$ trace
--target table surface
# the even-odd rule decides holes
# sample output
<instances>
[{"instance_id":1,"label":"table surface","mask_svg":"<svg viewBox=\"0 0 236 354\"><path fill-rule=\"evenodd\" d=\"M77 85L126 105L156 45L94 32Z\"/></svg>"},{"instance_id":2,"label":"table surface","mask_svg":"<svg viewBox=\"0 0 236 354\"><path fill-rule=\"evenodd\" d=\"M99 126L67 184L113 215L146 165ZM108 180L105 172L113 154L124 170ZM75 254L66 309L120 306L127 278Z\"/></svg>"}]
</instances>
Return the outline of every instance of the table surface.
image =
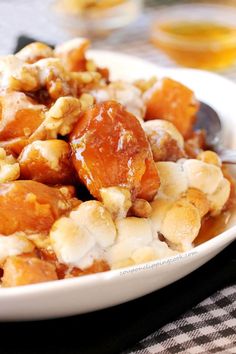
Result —
<instances>
[{"instance_id":1,"label":"table surface","mask_svg":"<svg viewBox=\"0 0 236 354\"><path fill-rule=\"evenodd\" d=\"M122 354L129 354L184 353L190 354L207 353L236 353L236 285L220 290L192 309L173 322L168 324L140 342L135 347L128 350ZM55 44L60 43L70 38L70 34L63 30L59 25L54 13L48 10L54 1L48 0L36 0L32 1L28 0L1 0L0 5L0 55L8 54L14 50L17 36L23 34L47 42ZM94 48L113 50L137 56L148 60L161 66L170 67L178 67L167 56L152 46L148 40L150 24L158 13L158 8L154 5L158 2L151 0L143 13L140 17L134 24L105 39L97 40L93 45ZM236 66L235 66L219 73L233 80L236 80ZM165 4L172 1L160 1Z\"/></svg>"}]
</instances>

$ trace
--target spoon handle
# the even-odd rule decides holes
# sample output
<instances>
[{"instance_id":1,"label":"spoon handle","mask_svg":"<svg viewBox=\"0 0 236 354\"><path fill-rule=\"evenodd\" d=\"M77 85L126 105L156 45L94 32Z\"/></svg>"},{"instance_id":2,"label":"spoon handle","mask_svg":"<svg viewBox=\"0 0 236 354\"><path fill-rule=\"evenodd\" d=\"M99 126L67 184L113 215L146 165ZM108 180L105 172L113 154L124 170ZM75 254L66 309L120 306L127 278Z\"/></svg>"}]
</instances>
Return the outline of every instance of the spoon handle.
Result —
<instances>
[{"instance_id":1,"label":"spoon handle","mask_svg":"<svg viewBox=\"0 0 236 354\"><path fill-rule=\"evenodd\" d=\"M220 157L222 162L230 164L236 164L236 150L230 149L224 149L220 148L222 149L217 149L216 151L219 156Z\"/></svg>"}]
</instances>

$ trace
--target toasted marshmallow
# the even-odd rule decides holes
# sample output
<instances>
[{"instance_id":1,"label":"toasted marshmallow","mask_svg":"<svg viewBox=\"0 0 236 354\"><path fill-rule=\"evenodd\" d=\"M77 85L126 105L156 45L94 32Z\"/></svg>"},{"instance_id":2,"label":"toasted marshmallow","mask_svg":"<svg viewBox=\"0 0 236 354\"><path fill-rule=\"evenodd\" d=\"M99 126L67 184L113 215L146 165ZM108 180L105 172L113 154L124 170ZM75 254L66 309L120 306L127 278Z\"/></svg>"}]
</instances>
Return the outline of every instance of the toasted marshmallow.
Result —
<instances>
[{"instance_id":1,"label":"toasted marshmallow","mask_svg":"<svg viewBox=\"0 0 236 354\"><path fill-rule=\"evenodd\" d=\"M154 133L152 132L157 132L157 133L161 131L169 134L172 139L176 141L180 148L184 148L184 141L183 137L176 127L170 122L166 120L157 119L153 120L147 121L143 123L143 127L147 135Z\"/></svg>"},{"instance_id":2,"label":"toasted marshmallow","mask_svg":"<svg viewBox=\"0 0 236 354\"><path fill-rule=\"evenodd\" d=\"M201 218L198 209L186 200L181 200L174 203L172 207L168 210L165 216L161 226L160 231L168 241L169 241L180 251L185 251L192 248L192 242L197 236L199 232L201 225Z\"/></svg>"},{"instance_id":3,"label":"toasted marshmallow","mask_svg":"<svg viewBox=\"0 0 236 354\"><path fill-rule=\"evenodd\" d=\"M150 246L145 246L139 248L132 253L131 258L134 262L135 264L139 264L155 260L156 258L156 256L154 248Z\"/></svg>"},{"instance_id":4,"label":"toasted marshmallow","mask_svg":"<svg viewBox=\"0 0 236 354\"><path fill-rule=\"evenodd\" d=\"M209 150L206 151L202 151L197 157L197 159L207 163L210 164L212 164L221 168L222 164L220 157L214 152Z\"/></svg>"},{"instance_id":5,"label":"toasted marshmallow","mask_svg":"<svg viewBox=\"0 0 236 354\"><path fill-rule=\"evenodd\" d=\"M183 164L183 168L188 180L189 187L198 189L207 194L211 194L215 192L223 178L222 172L220 168L212 164L210 164L194 159L188 159Z\"/></svg>"},{"instance_id":6,"label":"toasted marshmallow","mask_svg":"<svg viewBox=\"0 0 236 354\"><path fill-rule=\"evenodd\" d=\"M175 251L171 250L165 242L161 242L157 237L157 234L153 230L149 220L132 217L127 218L116 222L118 232L117 243L108 250L107 253L106 258L111 268L114 269L121 267L148 262L157 259L169 257L175 255Z\"/></svg>"},{"instance_id":7,"label":"toasted marshmallow","mask_svg":"<svg viewBox=\"0 0 236 354\"><path fill-rule=\"evenodd\" d=\"M90 233L98 244L98 245L102 247L106 247L110 246L114 243L116 236L116 229L112 219L111 215L105 207L100 202L96 201L88 201L79 205L76 211L72 211L70 214L70 217L77 225L82 226Z\"/></svg>"},{"instance_id":8,"label":"toasted marshmallow","mask_svg":"<svg viewBox=\"0 0 236 354\"><path fill-rule=\"evenodd\" d=\"M201 217L205 216L209 211L210 209L210 203L208 199L206 194L205 194L199 190L193 188L189 188L187 192L185 197L187 200L189 202L195 206L198 210L200 214Z\"/></svg>"},{"instance_id":9,"label":"toasted marshmallow","mask_svg":"<svg viewBox=\"0 0 236 354\"><path fill-rule=\"evenodd\" d=\"M152 261L154 260L167 258L173 256L177 254L177 252L170 249L166 243L156 239L148 246L141 247L132 253L131 258L135 263L135 264L139 264Z\"/></svg>"},{"instance_id":10,"label":"toasted marshmallow","mask_svg":"<svg viewBox=\"0 0 236 354\"><path fill-rule=\"evenodd\" d=\"M137 118L139 119L141 123L145 113L144 102L143 104L142 94L141 90L132 84L121 81L117 81L112 83L107 86L95 89L90 92L95 98L97 102L100 102L108 100L114 100L120 103L131 113Z\"/></svg>"},{"instance_id":11,"label":"toasted marshmallow","mask_svg":"<svg viewBox=\"0 0 236 354\"><path fill-rule=\"evenodd\" d=\"M71 266L79 267L81 269L85 269L91 266L95 260L99 260L104 258L103 254L105 249L113 244L116 237L116 229L110 214L100 202L96 201L88 201L79 205L76 210L72 211L68 217L63 217L55 222L50 232L50 238L52 245L52 247L60 261Z\"/></svg>"},{"instance_id":12,"label":"toasted marshmallow","mask_svg":"<svg viewBox=\"0 0 236 354\"><path fill-rule=\"evenodd\" d=\"M68 265L78 267L84 269L92 265L93 264L94 254L96 243L94 238L85 228L81 227L75 222L71 218L63 217L56 221L53 226L50 232L50 238L53 249L57 257L60 262Z\"/></svg>"},{"instance_id":13,"label":"toasted marshmallow","mask_svg":"<svg viewBox=\"0 0 236 354\"><path fill-rule=\"evenodd\" d=\"M23 253L28 253L33 251L34 249L34 244L27 239L23 234L24 233L20 233L16 234L7 236L0 236L0 264L3 264L7 257L19 255Z\"/></svg>"},{"instance_id":14,"label":"toasted marshmallow","mask_svg":"<svg viewBox=\"0 0 236 354\"><path fill-rule=\"evenodd\" d=\"M167 212L172 206L174 202L168 199L164 199L158 198L151 203L152 208L152 212L150 218L155 232L160 232L161 226Z\"/></svg>"},{"instance_id":15,"label":"toasted marshmallow","mask_svg":"<svg viewBox=\"0 0 236 354\"><path fill-rule=\"evenodd\" d=\"M157 196L170 198L175 199L177 198L188 189L188 182L185 174L181 165L181 164L176 163L172 162L157 162L156 164L158 172L160 179L160 187Z\"/></svg>"},{"instance_id":16,"label":"toasted marshmallow","mask_svg":"<svg viewBox=\"0 0 236 354\"><path fill-rule=\"evenodd\" d=\"M117 233L117 243L113 246L107 251L107 261L111 267L119 262L129 259L134 251L141 247L146 246L152 242L154 236L150 221L146 219L131 217L127 217L127 218L116 221Z\"/></svg>"},{"instance_id":17,"label":"toasted marshmallow","mask_svg":"<svg viewBox=\"0 0 236 354\"><path fill-rule=\"evenodd\" d=\"M166 242L163 242L158 239L155 239L152 243L151 245L155 252L155 259L161 259L171 257L177 254L178 252L174 250L173 250L168 246Z\"/></svg>"},{"instance_id":18,"label":"toasted marshmallow","mask_svg":"<svg viewBox=\"0 0 236 354\"><path fill-rule=\"evenodd\" d=\"M221 182L219 184L217 190L212 194L207 196L210 203L211 214L214 215L215 215L219 214L228 200L230 195L230 188L231 190L230 182L225 178L223 178Z\"/></svg>"},{"instance_id":19,"label":"toasted marshmallow","mask_svg":"<svg viewBox=\"0 0 236 354\"><path fill-rule=\"evenodd\" d=\"M106 208L111 214L113 218L113 219L122 218L126 217L127 213L130 208L132 204L131 199L131 194L129 190L125 188L117 187L110 187L106 188L102 188L100 189L100 193L102 200L103 203Z\"/></svg>"}]
</instances>

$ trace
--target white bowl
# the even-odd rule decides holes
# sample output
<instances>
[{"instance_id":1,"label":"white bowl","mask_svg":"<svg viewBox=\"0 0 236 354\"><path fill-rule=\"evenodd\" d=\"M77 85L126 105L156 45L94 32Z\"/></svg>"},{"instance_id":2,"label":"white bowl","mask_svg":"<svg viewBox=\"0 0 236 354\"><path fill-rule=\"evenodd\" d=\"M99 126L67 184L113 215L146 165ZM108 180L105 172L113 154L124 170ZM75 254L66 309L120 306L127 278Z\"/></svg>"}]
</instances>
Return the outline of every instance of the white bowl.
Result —
<instances>
[{"instance_id":1,"label":"white bowl","mask_svg":"<svg viewBox=\"0 0 236 354\"><path fill-rule=\"evenodd\" d=\"M160 261L155 261L137 266L97 274L51 282L12 288L0 288L0 321L35 320L80 314L101 309L131 300L159 289L187 275L211 259L228 245L236 239L236 218L231 222L230 228L218 236L198 246L191 251ZM218 111L222 118L224 127L224 137L228 147L236 147L236 84L212 73L187 69L169 69L161 68L142 60L132 57L111 52L101 51L90 51L89 55L101 66L110 67L113 79L118 79L132 80L142 78L148 78L153 75L162 76L168 76L178 80L192 88L199 99L209 104Z\"/></svg>"}]
</instances>

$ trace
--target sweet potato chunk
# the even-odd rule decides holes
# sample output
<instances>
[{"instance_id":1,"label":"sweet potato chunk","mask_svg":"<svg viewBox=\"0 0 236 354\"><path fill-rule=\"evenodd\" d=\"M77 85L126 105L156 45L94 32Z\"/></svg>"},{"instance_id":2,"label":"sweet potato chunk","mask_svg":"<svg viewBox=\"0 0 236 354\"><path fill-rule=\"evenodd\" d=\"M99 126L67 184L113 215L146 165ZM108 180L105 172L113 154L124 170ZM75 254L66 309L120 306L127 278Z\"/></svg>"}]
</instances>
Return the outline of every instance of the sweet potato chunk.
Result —
<instances>
[{"instance_id":1,"label":"sweet potato chunk","mask_svg":"<svg viewBox=\"0 0 236 354\"><path fill-rule=\"evenodd\" d=\"M43 111L45 107L43 105L39 105L34 101L23 93L19 92L8 92L1 96L0 97L0 139L2 141L16 138L21 137L29 137L36 129L40 125L44 119Z\"/></svg>"},{"instance_id":2,"label":"sweet potato chunk","mask_svg":"<svg viewBox=\"0 0 236 354\"><path fill-rule=\"evenodd\" d=\"M4 274L2 279L2 283L3 287L10 287L24 285L49 281L58 279L57 276L55 266L51 263L39 259L34 257L18 256L13 256L8 258L3 267Z\"/></svg>"},{"instance_id":3,"label":"sweet potato chunk","mask_svg":"<svg viewBox=\"0 0 236 354\"><path fill-rule=\"evenodd\" d=\"M40 141L36 141L26 146L19 157L18 161L19 161L21 173L21 178L25 179L29 179L48 184L71 184L73 177L73 168L72 164L70 160L70 148L69 144L62 140L52 139L54 140Z\"/></svg>"},{"instance_id":4,"label":"sweet potato chunk","mask_svg":"<svg viewBox=\"0 0 236 354\"><path fill-rule=\"evenodd\" d=\"M134 199L137 195L146 200L151 200L155 195L159 186L159 178L148 141L144 132L139 122L132 114L128 112L119 104L113 101L108 101L96 105L88 109L79 120L74 129L70 138L73 154L72 156L74 165L78 173L80 178L85 184L93 196L100 199L100 194L99 190L103 187L119 186L128 188L131 192Z\"/></svg>"},{"instance_id":5,"label":"sweet potato chunk","mask_svg":"<svg viewBox=\"0 0 236 354\"><path fill-rule=\"evenodd\" d=\"M4 183L0 184L0 234L7 235L12 234L18 231L31 232L48 232L56 219L70 209L70 200L67 200L65 196L61 193L59 189L49 187L38 182L30 181L13 181L15 182Z\"/></svg>"},{"instance_id":6,"label":"sweet potato chunk","mask_svg":"<svg viewBox=\"0 0 236 354\"><path fill-rule=\"evenodd\" d=\"M145 93L146 109L147 107L145 119L147 120L156 119L164 119L169 121L173 123L181 133L184 137L188 137L192 131L193 125L195 121L195 115L198 109L199 105L195 98L194 93L188 88L180 83L173 80L169 78L163 78L162 80L157 82L154 86Z\"/></svg>"},{"instance_id":7,"label":"sweet potato chunk","mask_svg":"<svg viewBox=\"0 0 236 354\"><path fill-rule=\"evenodd\" d=\"M85 71L86 69L86 60L85 55L88 48L90 44L89 40L88 40L84 38L75 38L61 45L56 46L54 53L56 57L60 58L63 64L66 68L67 70L72 71Z\"/></svg>"}]
</instances>

